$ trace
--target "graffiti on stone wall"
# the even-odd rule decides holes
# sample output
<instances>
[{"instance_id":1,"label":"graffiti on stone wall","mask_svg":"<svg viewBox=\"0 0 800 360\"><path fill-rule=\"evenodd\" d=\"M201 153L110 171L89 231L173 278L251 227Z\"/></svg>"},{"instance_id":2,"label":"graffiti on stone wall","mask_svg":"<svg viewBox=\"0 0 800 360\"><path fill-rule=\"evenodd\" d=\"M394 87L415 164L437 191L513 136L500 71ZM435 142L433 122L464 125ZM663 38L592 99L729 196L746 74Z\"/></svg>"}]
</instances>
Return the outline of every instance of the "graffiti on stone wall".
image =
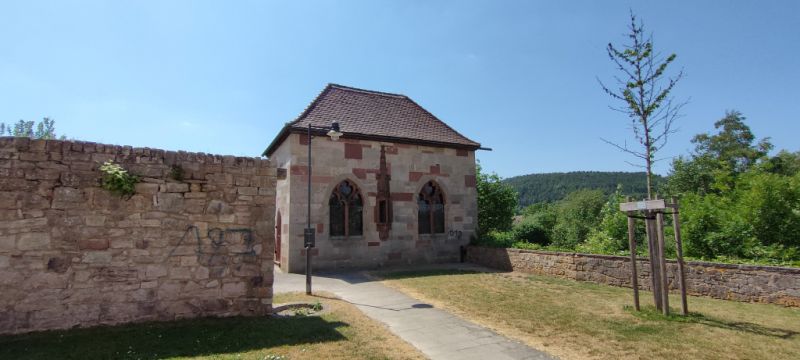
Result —
<instances>
[{"instance_id":1,"label":"graffiti on stone wall","mask_svg":"<svg viewBox=\"0 0 800 360\"><path fill-rule=\"evenodd\" d=\"M450 230L448 233L448 240L460 240L462 237L462 231L458 230Z\"/></svg>"},{"instance_id":2,"label":"graffiti on stone wall","mask_svg":"<svg viewBox=\"0 0 800 360\"><path fill-rule=\"evenodd\" d=\"M251 229L247 228L212 228L207 230L205 238L201 236L199 227L193 225L188 225L180 240L172 249L168 255L167 259L173 256L186 255L183 251L185 251L187 246L194 246L194 253L197 255L198 263L205 266L216 266L228 264L228 258L235 258L243 260L244 262L255 261L257 256L255 249L255 243ZM193 243L191 238L195 238Z\"/></svg>"}]
</instances>

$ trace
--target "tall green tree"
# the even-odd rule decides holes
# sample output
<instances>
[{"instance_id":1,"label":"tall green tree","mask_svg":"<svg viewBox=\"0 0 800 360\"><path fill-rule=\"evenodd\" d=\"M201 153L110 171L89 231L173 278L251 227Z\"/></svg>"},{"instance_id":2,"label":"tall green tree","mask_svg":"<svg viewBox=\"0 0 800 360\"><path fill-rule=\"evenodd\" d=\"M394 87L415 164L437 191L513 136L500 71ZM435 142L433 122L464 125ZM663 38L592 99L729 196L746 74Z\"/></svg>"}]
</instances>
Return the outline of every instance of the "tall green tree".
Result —
<instances>
[{"instance_id":1,"label":"tall green tree","mask_svg":"<svg viewBox=\"0 0 800 360\"><path fill-rule=\"evenodd\" d=\"M746 118L741 112L734 110L726 111L725 116L714 124L717 134L711 135L707 133L697 135L691 140L695 145L695 152L701 156L710 156L722 162L732 171L736 173L742 173L746 171L766 156L769 150L773 147L768 138L761 139L758 143L754 144L756 137L745 123Z\"/></svg>"},{"instance_id":2,"label":"tall green tree","mask_svg":"<svg viewBox=\"0 0 800 360\"><path fill-rule=\"evenodd\" d=\"M627 142L621 144L602 139L607 143L643 161L645 165L632 163L632 165L643 167L646 173L648 198L652 199L654 195L653 191L652 170L653 165L658 159L654 156L667 142L669 135L674 134L673 123L680 115L680 110L686 102L676 102L670 93L683 75L682 70L673 76L667 76L666 69L677 58L674 53L664 57L654 50L652 36L645 32L643 24L631 11L628 38L628 42L618 46L608 43L607 53L621 75L615 77L616 85L611 88L598 79L604 92L623 105L610 107L628 116L636 140L642 148L633 148L628 146Z\"/></svg>"},{"instance_id":3,"label":"tall green tree","mask_svg":"<svg viewBox=\"0 0 800 360\"><path fill-rule=\"evenodd\" d=\"M502 182L501 178L495 173L488 174L483 172L479 163L476 172L476 184L478 196L478 232L482 235L494 230L501 231L507 231L511 229L513 222L513 218L517 205L517 193L512 187Z\"/></svg>"},{"instance_id":4,"label":"tall green tree","mask_svg":"<svg viewBox=\"0 0 800 360\"><path fill-rule=\"evenodd\" d=\"M667 185L668 192L675 195L690 193L720 193L734 189L738 177L761 162L767 161L768 151L773 148L767 137L756 142L756 137L745 123L746 118L740 111L732 110L726 112L725 116L713 124L718 133L713 134L707 133L698 134L692 139L695 149L690 157L679 157L673 161L672 168ZM776 171L780 171L778 167L789 170L793 166L793 160L790 153L785 153L781 158L774 161Z\"/></svg>"}]
</instances>

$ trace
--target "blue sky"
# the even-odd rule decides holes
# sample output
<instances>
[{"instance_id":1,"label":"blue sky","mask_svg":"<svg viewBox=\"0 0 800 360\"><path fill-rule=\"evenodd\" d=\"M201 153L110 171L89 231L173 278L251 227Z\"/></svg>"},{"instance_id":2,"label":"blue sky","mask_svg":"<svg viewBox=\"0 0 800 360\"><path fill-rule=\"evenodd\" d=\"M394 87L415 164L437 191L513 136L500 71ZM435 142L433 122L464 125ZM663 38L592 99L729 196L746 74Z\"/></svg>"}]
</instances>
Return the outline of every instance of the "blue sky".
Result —
<instances>
[{"instance_id":1,"label":"blue sky","mask_svg":"<svg viewBox=\"0 0 800 360\"><path fill-rule=\"evenodd\" d=\"M797 106L800 101L800 1L321 1L97 1L15 1L0 4L0 120L5 123L54 117L58 131L78 140L258 157L284 123L295 118L328 82L407 95L469 137L494 150L477 154L485 168L506 177L527 173L580 170L637 170L624 162L632 159L600 141L601 137L618 141L633 140L625 117L606 108L612 102L600 89L595 78L610 80L615 70L603 50L608 42L623 42L630 8L635 11L654 35L656 50L678 53L674 69L684 68L686 76L673 93L680 99L690 99L675 135L659 155L669 157L687 153L693 134L712 130L712 124L729 109L742 110L757 137L770 136L776 147L797 151L800 128ZM667 173L669 162L659 164L656 172Z\"/></svg>"}]
</instances>

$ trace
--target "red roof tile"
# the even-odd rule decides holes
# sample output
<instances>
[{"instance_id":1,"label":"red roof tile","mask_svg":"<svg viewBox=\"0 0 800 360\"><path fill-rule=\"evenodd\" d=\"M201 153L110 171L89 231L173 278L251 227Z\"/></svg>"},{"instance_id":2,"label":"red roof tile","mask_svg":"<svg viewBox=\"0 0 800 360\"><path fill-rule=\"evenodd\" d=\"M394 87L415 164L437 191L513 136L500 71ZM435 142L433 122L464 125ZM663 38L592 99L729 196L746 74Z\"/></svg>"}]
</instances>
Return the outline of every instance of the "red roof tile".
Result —
<instances>
[{"instance_id":1,"label":"red roof tile","mask_svg":"<svg viewBox=\"0 0 800 360\"><path fill-rule=\"evenodd\" d=\"M356 138L405 143L409 143L458 148L478 149L481 145L465 137L437 118L405 95L387 93L360 89L334 84L329 84L297 119L287 124L263 154L269 156L291 132L306 132L309 123L313 126L321 127L330 126L332 122L338 122L345 138Z\"/></svg>"}]
</instances>

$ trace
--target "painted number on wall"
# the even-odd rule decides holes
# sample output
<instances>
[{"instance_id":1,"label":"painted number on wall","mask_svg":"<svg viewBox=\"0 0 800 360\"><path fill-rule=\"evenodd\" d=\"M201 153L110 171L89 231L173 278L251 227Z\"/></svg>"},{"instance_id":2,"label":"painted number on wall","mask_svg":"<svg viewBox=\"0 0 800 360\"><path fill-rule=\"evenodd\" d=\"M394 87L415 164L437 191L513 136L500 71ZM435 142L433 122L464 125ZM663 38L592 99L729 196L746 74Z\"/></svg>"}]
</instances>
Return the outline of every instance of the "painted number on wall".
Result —
<instances>
[{"instance_id":1,"label":"painted number on wall","mask_svg":"<svg viewBox=\"0 0 800 360\"><path fill-rule=\"evenodd\" d=\"M458 230L450 230L448 233L448 239L451 240L460 240L462 236L462 231Z\"/></svg>"}]
</instances>

